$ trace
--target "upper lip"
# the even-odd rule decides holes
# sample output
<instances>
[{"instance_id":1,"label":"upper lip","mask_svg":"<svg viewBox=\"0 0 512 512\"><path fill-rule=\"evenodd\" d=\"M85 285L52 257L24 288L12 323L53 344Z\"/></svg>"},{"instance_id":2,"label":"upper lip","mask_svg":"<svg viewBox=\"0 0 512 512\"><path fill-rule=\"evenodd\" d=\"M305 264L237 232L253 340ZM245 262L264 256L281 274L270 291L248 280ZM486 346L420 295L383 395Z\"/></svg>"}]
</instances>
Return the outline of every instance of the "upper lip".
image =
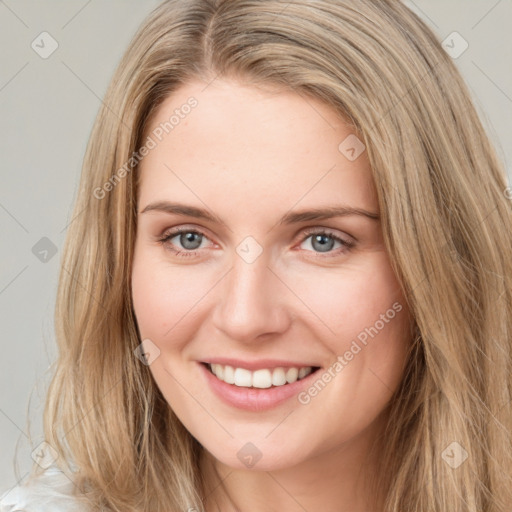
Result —
<instances>
[{"instance_id":1,"label":"upper lip","mask_svg":"<svg viewBox=\"0 0 512 512\"><path fill-rule=\"evenodd\" d=\"M227 358L215 357L200 361L203 363L227 365L237 368L242 368L253 371L261 369L273 369L279 367L287 368L294 367L298 368L309 367L317 368L320 366L309 363L304 363L293 361L288 361L273 359L263 359L252 361L248 361L232 358Z\"/></svg>"}]
</instances>

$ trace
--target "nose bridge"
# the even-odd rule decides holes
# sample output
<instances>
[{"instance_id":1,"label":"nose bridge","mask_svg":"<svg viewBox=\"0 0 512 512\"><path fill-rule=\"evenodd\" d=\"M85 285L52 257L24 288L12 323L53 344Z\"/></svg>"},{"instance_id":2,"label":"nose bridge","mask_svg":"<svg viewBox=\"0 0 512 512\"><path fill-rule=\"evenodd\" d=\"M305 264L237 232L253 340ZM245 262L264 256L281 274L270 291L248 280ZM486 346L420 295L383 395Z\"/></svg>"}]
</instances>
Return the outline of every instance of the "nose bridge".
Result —
<instances>
[{"instance_id":1,"label":"nose bridge","mask_svg":"<svg viewBox=\"0 0 512 512\"><path fill-rule=\"evenodd\" d=\"M243 341L248 341L257 337L261 334L277 332L285 328L287 321L286 312L282 302L283 294L279 292L279 281L268 266L269 262L265 254L261 253L255 256L254 248L246 245L242 242L233 257L231 270L227 274L219 291L219 298L215 310L214 320L217 328L221 330L232 339Z\"/></svg>"}]
</instances>

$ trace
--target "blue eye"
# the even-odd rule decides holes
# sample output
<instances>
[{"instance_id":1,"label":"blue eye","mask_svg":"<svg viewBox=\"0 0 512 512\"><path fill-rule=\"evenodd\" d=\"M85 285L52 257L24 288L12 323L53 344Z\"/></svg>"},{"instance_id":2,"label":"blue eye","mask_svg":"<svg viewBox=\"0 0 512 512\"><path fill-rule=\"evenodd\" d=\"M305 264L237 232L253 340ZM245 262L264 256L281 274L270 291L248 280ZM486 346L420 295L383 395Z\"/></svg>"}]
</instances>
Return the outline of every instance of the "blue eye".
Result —
<instances>
[{"instance_id":1,"label":"blue eye","mask_svg":"<svg viewBox=\"0 0 512 512\"><path fill-rule=\"evenodd\" d=\"M194 250L199 248L201 244L203 235L199 233L192 231L188 231L186 232L182 232L178 234L171 238L171 239L179 236L179 242L185 249L190 250Z\"/></svg>"},{"instance_id":2,"label":"blue eye","mask_svg":"<svg viewBox=\"0 0 512 512\"><path fill-rule=\"evenodd\" d=\"M195 230L185 228L181 228L165 235L158 241L163 244L167 244L173 252L182 257L194 256L196 253L195 251L200 248L203 238L206 238L204 234ZM170 241L177 237L180 245L182 246L184 250L178 250L173 247L175 244Z\"/></svg>"},{"instance_id":3,"label":"blue eye","mask_svg":"<svg viewBox=\"0 0 512 512\"><path fill-rule=\"evenodd\" d=\"M314 231L304 238L301 243L303 243L307 240L311 239L310 245L314 250L309 252L327 253L330 257L336 243L339 243L338 248L343 247L342 251L334 251L334 256L340 252L345 252L349 250L354 246L353 242L341 238L330 232L322 230L323 231Z\"/></svg>"},{"instance_id":4,"label":"blue eye","mask_svg":"<svg viewBox=\"0 0 512 512\"><path fill-rule=\"evenodd\" d=\"M189 257L196 256L198 251L201 247L203 241L208 239L203 233L194 229L186 228L178 228L167 234L157 240L168 247L172 252L180 257ZM309 230L301 240L301 245L308 240L311 239L310 245L313 249L306 251L320 254L324 254L328 257L338 255L349 251L355 244L351 241L343 239L326 230ZM174 238L178 238L176 242L171 242ZM334 246L338 243L338 247Z\"/></svg>"}]
</instances>

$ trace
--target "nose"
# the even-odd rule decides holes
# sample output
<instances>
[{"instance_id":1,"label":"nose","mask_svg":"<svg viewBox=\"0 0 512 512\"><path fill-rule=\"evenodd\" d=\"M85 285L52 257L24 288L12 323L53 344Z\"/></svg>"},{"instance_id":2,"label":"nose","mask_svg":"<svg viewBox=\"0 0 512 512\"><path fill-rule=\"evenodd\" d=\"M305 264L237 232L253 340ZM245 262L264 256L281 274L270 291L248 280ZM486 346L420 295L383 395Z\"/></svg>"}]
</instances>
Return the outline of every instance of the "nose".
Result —
<instances>
[{"instance_id":1,"label":"nose","mask_svg":"<svg viewBox=\"0 0 512 512\"><path fill-rule=\"evenodd\" d=\"M223 279L217 288L218 300L213 313L213 322L216 328L223 332L230 339L245 342L249 342L256 339L265 334L277 334L286 331L290 322L290 313L285 303L286 298L290 294L285 293L285 286L282 281L268 265L268 261L263 252L255 261L249 263L237 254L233 257L231 269Z\"/></svg>"}]
</instances>

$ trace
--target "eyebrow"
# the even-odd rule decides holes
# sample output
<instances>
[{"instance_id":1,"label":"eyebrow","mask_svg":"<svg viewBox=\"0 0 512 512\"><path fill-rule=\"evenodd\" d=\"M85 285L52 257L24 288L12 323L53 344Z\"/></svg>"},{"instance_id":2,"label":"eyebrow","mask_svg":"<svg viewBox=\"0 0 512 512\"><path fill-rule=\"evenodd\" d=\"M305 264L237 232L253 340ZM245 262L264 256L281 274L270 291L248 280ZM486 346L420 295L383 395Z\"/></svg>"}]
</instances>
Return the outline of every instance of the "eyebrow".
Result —
<instances>
[{"instance_id":1,"label":"eyebrow","mask_svg":"<svg viewBox=\"0 0 512 512\"><path fill-rule=\"evenodd\" d=\"M287 224L292 224L307 221L320 220L324 220L335 217L340 217L354 215L367 217L372 220L378 221L381 216L377 213L371 212L364 209L345 205L341 205L290 212L286 213L279 222L280 225ZM158 201L148 204L139 214L151 211L160 211L165 213L182 215L210 221L222 225L226 224L221 218L205 209L184 204L165 201Z\"/></svg>"}]
</instances>

